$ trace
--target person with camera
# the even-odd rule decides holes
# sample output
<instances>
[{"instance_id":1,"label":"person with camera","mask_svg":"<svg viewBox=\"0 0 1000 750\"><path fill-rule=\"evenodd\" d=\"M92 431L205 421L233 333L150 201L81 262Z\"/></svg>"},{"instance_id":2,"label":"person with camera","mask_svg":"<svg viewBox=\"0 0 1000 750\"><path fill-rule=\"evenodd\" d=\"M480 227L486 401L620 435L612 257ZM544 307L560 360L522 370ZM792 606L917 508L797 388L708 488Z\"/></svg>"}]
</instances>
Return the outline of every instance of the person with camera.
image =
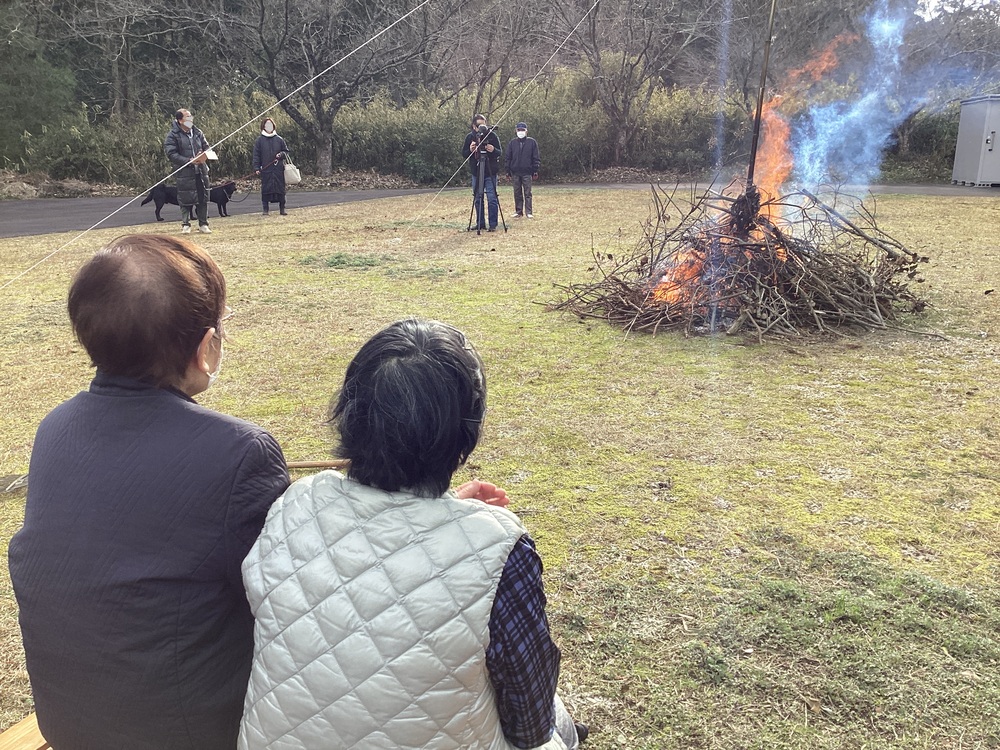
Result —
<instances>
[{"instance_id":1,"label":"person with camera","mask_svg":"<svg viewBox=\"0 0 1000 750\"><path fill-rule=\"evenodd\" d=\"M499 205L497 194L497 178L502 150L499 139L494 130L487 125L486 116L477 113L472 120L471 132L467 135L462 151L462 156L467 159L471 169L477 226L480 230L487 227L484 217L484 195L488 208L488 231L492 232L497 230ZM480 173L483 175L483 185L478 185ZM482 172L480 169L482 159Z\"/></svg>"},{"instance_id":2,"label":"person with camera","mask_svg":"<svg viewBox=\"0 0 1000 750\"><path fill-rule=\"evenodd\" d=\"M523 121L516 124L516 137L509 142L505 155L506 172L512 182L515 205L515 218L525 217L532 218L532 181L537 178L540 162L538 146L535 139L527 136L527 125Z\"/></svg>"}]
</instances>

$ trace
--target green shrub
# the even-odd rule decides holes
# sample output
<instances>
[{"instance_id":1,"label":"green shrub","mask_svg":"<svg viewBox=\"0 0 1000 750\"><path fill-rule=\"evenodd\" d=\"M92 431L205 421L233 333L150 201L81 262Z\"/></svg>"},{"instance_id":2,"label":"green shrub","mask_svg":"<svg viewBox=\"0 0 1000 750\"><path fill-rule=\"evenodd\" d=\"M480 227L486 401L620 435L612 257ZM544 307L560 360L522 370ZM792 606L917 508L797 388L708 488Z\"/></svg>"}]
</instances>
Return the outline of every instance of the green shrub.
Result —
<instances>
[{"instance_id":1,"label":"green shrub","mask_svg":"<svg viewBox=\"0 0 1000 750\"><path fill-rule=\"evenodd\" d=\"M704 89L660 89L653 92L649 107L643 119L638 147L635 151L635 166L656 170L665 170L687 174L701 172L714 166L717 156L717 137L721 134L720 150L724 161L743 148L748 121L746 114L719 93ZM722 119L720 131L719 124L720 114Z\"/></svg>"}]
</instances>

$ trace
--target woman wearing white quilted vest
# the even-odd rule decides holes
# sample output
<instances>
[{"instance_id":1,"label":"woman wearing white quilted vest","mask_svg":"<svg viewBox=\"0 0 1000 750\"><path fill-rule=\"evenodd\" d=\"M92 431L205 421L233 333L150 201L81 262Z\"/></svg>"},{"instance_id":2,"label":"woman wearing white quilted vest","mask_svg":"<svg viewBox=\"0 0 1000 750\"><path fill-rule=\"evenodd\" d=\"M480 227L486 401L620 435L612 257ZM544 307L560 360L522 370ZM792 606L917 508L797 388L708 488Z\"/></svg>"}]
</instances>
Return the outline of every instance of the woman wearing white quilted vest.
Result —
<instances>
[{"instance_id":1,"label":"woman wearing white quilted vest","mask_svg":"<svg viewBox=\"0 0 1000 750\"><path fill-rule=\"evenodd\" d=\"M584 724L575 725L556 694L560 654L549 633L539 557L519 518L505 509L506 493L487 483L473 482L449 492L451 477L477 445L485 412L486 387L480 358L459 330L437 321L404 320L393 324L368 341L350 364L331 416L339 436L338 454L351 461L346 476L328 470L294 483L270 510L262 533L243 564L243 575L255 621L255 649L239 742L241 749L390 749L409 748L506 750L512 747L575 750L588 731Z\"/></svg>"}]
</instances>

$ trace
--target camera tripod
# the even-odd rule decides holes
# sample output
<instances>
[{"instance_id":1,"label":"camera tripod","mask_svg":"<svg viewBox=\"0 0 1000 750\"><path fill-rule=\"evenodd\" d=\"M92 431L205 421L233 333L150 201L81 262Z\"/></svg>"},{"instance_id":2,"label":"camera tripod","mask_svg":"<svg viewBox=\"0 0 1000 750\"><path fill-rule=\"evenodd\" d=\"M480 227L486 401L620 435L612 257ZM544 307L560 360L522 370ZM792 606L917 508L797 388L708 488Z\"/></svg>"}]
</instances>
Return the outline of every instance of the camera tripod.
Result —
<instances>
[{"instance_id":1,"label":"camera tripod","mask_svg":"<svg viewBox=\"0 0 1000 750\"><path fill-rule=\"evenodd\" d=\"M485 173L486 162L489 152L485 150L484 138L492 131L483 125L479 132L479 141L477 146L478 166L474 190L474 194L467 231L471 231L474 218L476 218L476 233L480 235L484 224L487 222L488 208L484 199L486 174ZM505 233L507 228L499 198L497 187L496 177L494 177L494 192L496 197L498 214ZM482 205L482 210L477 217L477 208Z\"/></svg>"}]
</instances>

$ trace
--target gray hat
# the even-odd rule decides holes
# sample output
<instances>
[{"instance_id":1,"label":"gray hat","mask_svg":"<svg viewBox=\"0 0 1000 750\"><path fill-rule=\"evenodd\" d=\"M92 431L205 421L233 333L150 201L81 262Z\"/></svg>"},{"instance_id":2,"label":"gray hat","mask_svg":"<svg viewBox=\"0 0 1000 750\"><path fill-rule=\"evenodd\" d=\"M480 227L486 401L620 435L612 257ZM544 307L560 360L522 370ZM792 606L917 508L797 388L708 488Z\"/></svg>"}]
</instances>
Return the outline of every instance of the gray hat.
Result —
<instances>
[{"instance_id":1,"label":"gray hat","mask_svg":"<svg viewBox=\"0 0 1000 750\"><path fill-rule=\"evenodd\" d=\"M518 130L527 130L527 126L525 122L518 122L515 129Z\"/></svg>"}]
</instances>

